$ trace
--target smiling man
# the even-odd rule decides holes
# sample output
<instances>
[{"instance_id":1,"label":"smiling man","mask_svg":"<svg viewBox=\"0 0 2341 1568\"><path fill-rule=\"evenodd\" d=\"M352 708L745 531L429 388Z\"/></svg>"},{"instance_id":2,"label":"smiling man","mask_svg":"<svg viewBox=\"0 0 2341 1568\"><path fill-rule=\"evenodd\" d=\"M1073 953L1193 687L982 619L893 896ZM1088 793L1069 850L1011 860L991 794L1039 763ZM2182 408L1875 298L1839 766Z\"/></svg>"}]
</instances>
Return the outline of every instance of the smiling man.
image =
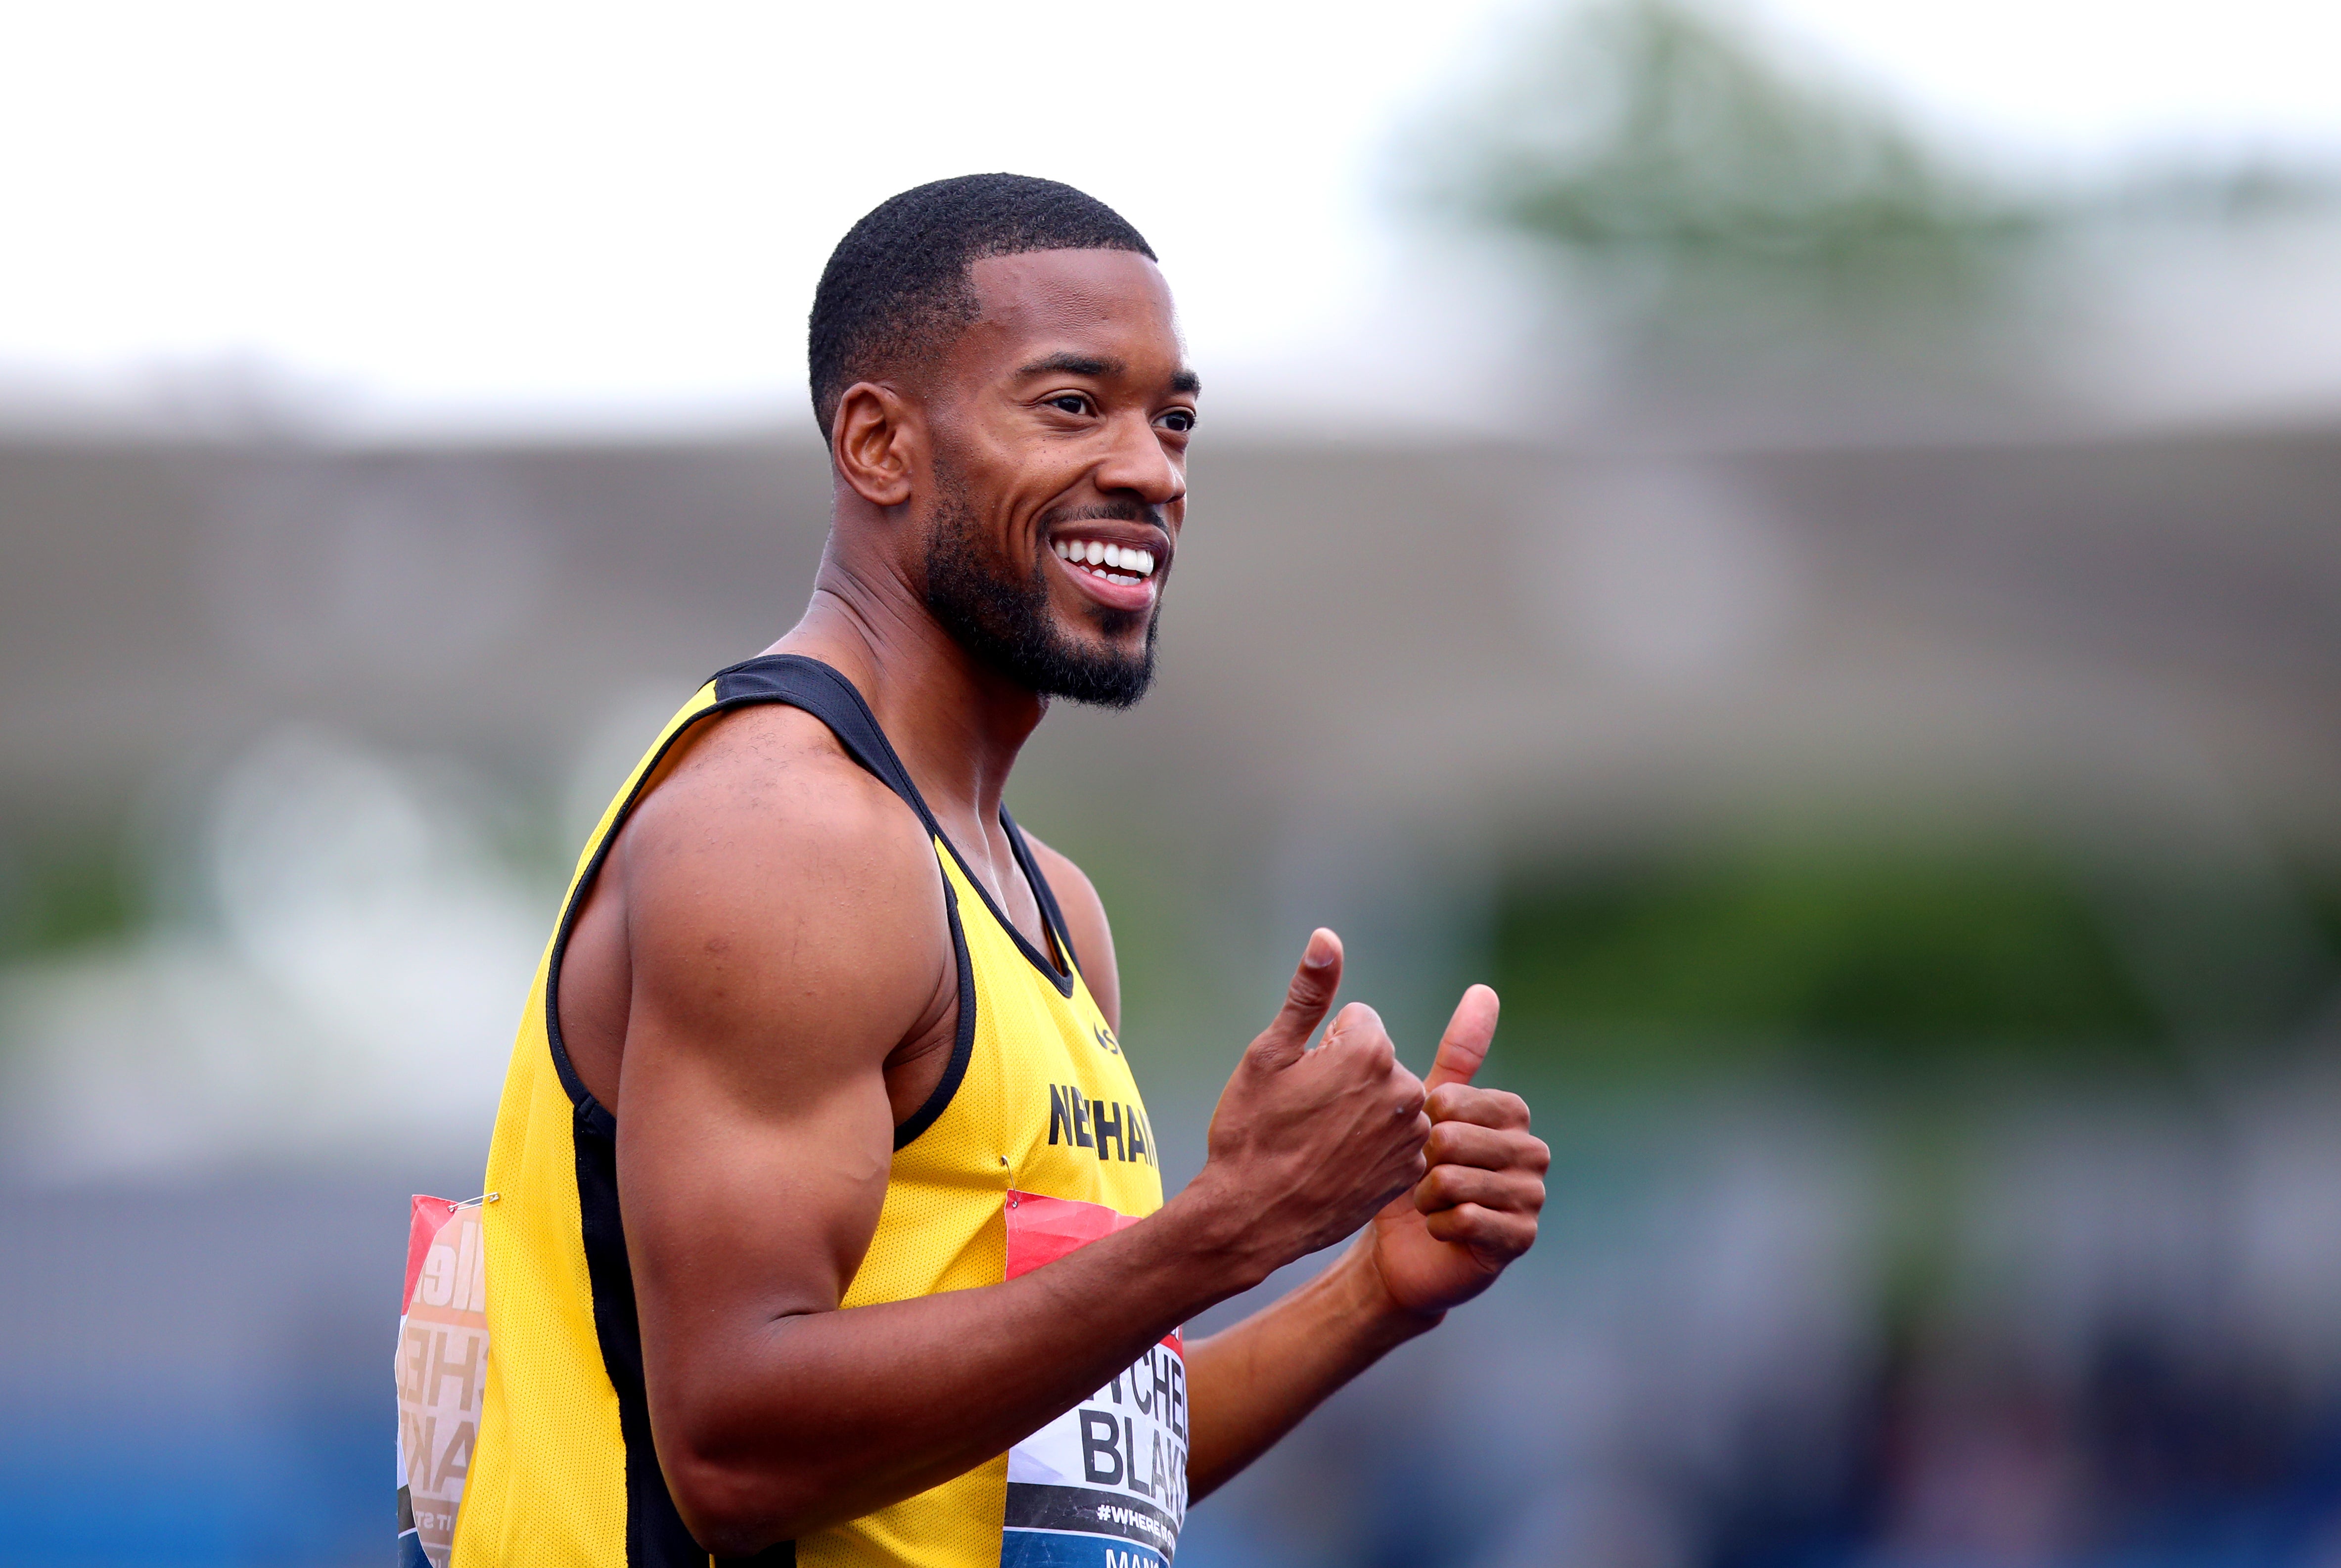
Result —
<instances>
[{"instance_id":1,"label":"smiling man","mask_svg":"<svg viewBox=\"0 0 2341 1568\"><path fill-rule=\"evenodd\" d=\"M494 1129L483 1215L490 1345L483 1407L453 1545L455 1563L703 1564L711 1555L816 1564L1167 1563L1187 1504L1228 1479L1357 1372L1484 1288L1533 1241L1547 1159L1518 1097L1470 1086L1496 1025L1492 992L1466 993L1423 1083L1402 1067L1373 1011L1352 1002L1310 1048L1341 976L1337 938L1311 935L1280 1014L1241 1055L1213 1117L1201 1173L1165 1204L1156 1135L1121 1044L1114 946L1095 891L1071 861L1021 832L1001 802L1015 759L1053 698L1127 707L1150 682L1160 606L1178 557L1198 392L1151 250L1117 213L1063 184L990 174L920 186L873 210L840 243L818 288L811 324L812 390L834 469L833 523L811 605L793 630L705 685L661 734L593 836L535 986ZM1231 1330L1187 1345L1184 1320L1363 1226L1356 1245L1317 1279Z\"/></svg>"}]
</instances>

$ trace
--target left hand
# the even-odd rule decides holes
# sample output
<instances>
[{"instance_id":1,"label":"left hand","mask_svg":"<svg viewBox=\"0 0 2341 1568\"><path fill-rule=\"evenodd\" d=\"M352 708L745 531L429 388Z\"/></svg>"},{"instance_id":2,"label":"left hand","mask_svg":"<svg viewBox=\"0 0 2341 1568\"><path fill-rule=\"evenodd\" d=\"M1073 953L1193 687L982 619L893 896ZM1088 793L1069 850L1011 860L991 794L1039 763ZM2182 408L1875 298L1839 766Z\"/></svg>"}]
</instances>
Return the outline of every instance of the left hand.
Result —
<instances>
[{"instance_id":1,"label":"left hand","mask_svg":"<svg viewBox=\"0 0 2341 1568\"><path fill-rule=\"evenodd\" d=\"M1529 1110L1519 1095L1471 1086L1492 1042L1499 1009L1498 995L1486 985L1468 988L1449 1022L1424 1084L1432 1126L1426 1150L1429 1169L1411 1193L1393 1200L1374 1219L1370 1233L1371 1261L1394 1305L1422 1316L1440 1314L1482 1293L1535 1239L1549 1161L1549 1147L1529 1132Z\"/></svg>"}]
</instances>

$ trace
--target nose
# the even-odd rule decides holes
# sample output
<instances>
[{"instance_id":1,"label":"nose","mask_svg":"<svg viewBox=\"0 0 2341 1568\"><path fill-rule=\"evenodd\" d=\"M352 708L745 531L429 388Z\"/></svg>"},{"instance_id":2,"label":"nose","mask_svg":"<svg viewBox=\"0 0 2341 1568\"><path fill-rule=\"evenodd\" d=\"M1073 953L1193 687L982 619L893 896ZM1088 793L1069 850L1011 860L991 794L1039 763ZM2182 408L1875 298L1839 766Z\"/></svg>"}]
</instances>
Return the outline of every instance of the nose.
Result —
<instances>
[{"instance_id":1,"label":"nose","mask_svg":"<svg viewBox=\"0 0 2341 1568\"><path fill-rule=\"evenodd\" d=\"M1154 507L1170 505L1183 499L1187 488L1182 465L1174 460L1150 419L1136 413L1113 422L1111 444L1095 476L1101 490L1131 495Z\"/></svg>"}]
</instances>

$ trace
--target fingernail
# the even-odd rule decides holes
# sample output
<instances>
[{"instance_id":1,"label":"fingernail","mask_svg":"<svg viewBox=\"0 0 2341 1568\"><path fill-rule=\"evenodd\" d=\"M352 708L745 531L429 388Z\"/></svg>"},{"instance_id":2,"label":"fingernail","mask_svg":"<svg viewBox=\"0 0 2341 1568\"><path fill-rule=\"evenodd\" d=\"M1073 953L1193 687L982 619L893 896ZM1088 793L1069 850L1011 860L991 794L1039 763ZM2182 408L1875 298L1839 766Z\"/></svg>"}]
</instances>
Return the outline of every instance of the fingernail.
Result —
<instances>
[{"instance_id":1,"label":"fingernail","mask_svg":"<svg viewBox=\"0 0 2341 1568\"><path fill-rule=\"evenodd\" d=\"M1312 934L1304 953L1304 966L1313 968L1329 968L1333 960L1335 945L1329 932L1320 929Z\"/></svg>"}]
</instances>

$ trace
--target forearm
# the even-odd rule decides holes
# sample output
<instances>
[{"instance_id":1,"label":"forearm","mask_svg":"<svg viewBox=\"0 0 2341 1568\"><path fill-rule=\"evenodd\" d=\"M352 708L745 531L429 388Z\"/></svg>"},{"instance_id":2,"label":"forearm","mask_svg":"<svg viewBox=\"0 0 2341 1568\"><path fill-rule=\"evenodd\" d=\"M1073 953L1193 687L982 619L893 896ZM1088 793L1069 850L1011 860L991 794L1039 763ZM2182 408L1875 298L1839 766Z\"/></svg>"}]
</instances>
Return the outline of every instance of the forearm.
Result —
<instances>
[{"instance_id":1,"label":"forearm","mask_svg":"<svg viewBox=\"0 0 2341 1568\"><path fill-rule=\"evenodd\" d=\"M1255 1283L1264 1270L1241 1246L1239 1219L1174 1204L1152 1218L1001 1285L863 1307L772 1317L711 1355L709 1345L652 1359L651 1394L659 1453L686 1518L703 1543L720 1551L749 1551L877 1509L948 1480L996 1456L1104 1384L1186 1318Z\"/></svg>"},{"instance_id":2,"label":"forearm","mask_svg":"<svg viewBox=\"0 0 2341 1568\"><path fill-rule=\"evenodd\" d=\"M1191 1431L1188 1467L1190 1501L1201 1499L1257 1458L1334 1392L1397 1345L1437 1325L1439 1315L1408 1313L1392 1302L1372 1264L1370 1231L1329 1269L1270 1306L1232 1327L1186 1346Z\"/></svg>"}]
</instances>

